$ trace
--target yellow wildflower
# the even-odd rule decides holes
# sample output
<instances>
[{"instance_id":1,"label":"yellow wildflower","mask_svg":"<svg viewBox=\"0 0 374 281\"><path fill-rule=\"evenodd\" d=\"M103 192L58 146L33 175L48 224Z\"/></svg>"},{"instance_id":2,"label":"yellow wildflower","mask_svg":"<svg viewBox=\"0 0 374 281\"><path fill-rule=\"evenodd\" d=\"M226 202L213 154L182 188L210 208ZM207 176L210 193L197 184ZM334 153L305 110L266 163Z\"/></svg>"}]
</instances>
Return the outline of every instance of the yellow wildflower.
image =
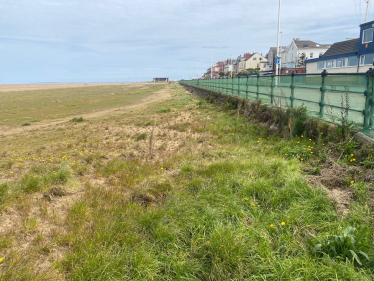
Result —
<instances>
[{"instance_id":1,"label":"yellow wildflower","mask_svg":"<svg viewBox=\"0 0 374 281\"><path fill-rule=\"evenodd\" d=\"M285 225L285 222L281 222L281 225Z\"/></svg>"},{"instance_id":2,"label":"yellow wildflower","mask_svg":"<svg viewBox=\"0 0 374 281\"><path fill-rule=\"evenodd\" d=\"M250 199L247 198L243 198L248 201Z\"/></svg>"},{"instance_id":3,"label":"yellow wildflower","mask_svg":"<svg viewBox=\"0 0 374 281\"><path fill-rule=\"evenodd\" d=\"M273 227L275 225L271 224L270 223L270 227Z\"/></svg>"}]
</instances>

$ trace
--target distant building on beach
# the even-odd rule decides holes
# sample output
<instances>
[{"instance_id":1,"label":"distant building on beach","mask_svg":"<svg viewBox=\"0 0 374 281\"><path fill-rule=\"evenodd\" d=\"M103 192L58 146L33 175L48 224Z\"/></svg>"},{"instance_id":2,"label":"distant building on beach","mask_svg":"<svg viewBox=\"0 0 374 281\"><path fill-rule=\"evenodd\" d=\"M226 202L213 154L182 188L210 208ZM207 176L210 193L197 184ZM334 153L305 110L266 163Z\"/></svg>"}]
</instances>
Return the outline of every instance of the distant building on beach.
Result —
<instances>
[{"instance_id":1,"label":"distant building on beach","mask_svg":"<svg viewBox=\"0 0 374 281\"><path fill-rule=\"evenodd\" d=\"M153 82L169 82L169 78L153 78Z\"/></svg>"}]
</instances>

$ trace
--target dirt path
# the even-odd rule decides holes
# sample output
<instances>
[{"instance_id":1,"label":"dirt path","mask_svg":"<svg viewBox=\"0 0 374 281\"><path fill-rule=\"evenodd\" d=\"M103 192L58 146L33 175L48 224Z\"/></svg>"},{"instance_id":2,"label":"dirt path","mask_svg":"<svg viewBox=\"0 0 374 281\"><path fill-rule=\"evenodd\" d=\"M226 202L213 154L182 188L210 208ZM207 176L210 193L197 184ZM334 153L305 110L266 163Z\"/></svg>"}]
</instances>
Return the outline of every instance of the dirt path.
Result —
<instances>
[{"instance_id":1,"label":"dirt path","mask_svg":"<svg viewBox=\"0 0 374 281\"><path fill-rule=\"evenodd\" d=\"M139 101L137 104L127 105L119 107L107 109L89 113L82 114L78 115L81 116L85 119L100 117L119 110L135 110L143 108L150 104L162 101L171 98L171 90L169 85L163 89L148 97ZM67 122L74 117L78 117L75 115L71 115L63 118L56 119L52 120L44 120L34 125L24 127L5 129L0 128L0 136L7 136L19 133L28 132L44 128L52 125L56 125Z\"/></svg>"}]
</instances>

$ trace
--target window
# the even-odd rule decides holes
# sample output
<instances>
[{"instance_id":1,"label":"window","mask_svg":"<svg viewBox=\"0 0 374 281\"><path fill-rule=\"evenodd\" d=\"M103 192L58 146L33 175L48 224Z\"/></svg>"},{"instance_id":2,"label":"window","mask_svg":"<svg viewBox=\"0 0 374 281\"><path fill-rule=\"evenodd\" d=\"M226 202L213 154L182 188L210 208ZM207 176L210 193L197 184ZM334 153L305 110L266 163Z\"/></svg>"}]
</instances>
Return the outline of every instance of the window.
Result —
<instances>
[{"instance_id":1,"label":"window","mask_svg":"<svg viewBox=\"0 0 374 281\"><path fill-rule=\"evenodd\" d=\"M310 53L310 57L312 60L313 56L313 52Z\"/></svg>"},{"instance_id":2,"label":"window","mask_svg":"<svg viewBox=\"0 0 374 281\"><path fill-rule=\"evenodd\" d=\"M336 65L337 69L339 67L345 67L345 64L346 58L340 58L336 60Z\"/></svg>"},{"instance_id":3,"label":"window","mask_svg":"<svg viewBox=\"0 0 374 281\"><path fill-rule=\"evenodd\" d=\"M357 66L358 64L358 57L356 56L351 56L353 57L348 57L348 66Z\"/></svg>"},{"instance_id":4,"label":"window","mask_svg":"<svg viewBox=\"0 0 374 281\"><path fill-rule=\"evenodd\" d=\"M334 66L334 60L327 60L326 63L326 68L333 68Z\"/></svg>"},{"instance_id":5,"label":"window","mask_svg":"<svg viewBox=\"0 0 374 281\"><path fill-rule=\"evenodd\" d=\"M363 65L373 65L374 55L374 54L367 54L362 56L361 57L360 64Z\"/></svg>"},{"instance_id":6,"label":"window","mask_svg":"<svg viewBox=\"0 0 374 281\"><path fill-rule=\"evenodd\" d=\"M323 52L319 52L319 56L320 58L323 54Z\"/></svg>"},{"instance_id":7,"label":"window","mask_svg":"<svg viewBox=\"0 0 374 281\"><path fill-rule=\"evenodd\" d=\"M258 58L253 58L253 60L256 60Z\"/></svg>"},{"instance_id":8,"label":"window","mask_svg":"<svg viewBox=\"0 0 374 281\"><path fill-rule=\"evenodd\" d=\"M317 69L324 69L325 61L319 61L317 67Z\"/></svg>"},{"instance_id":9,"label":"window","mask_svg":"<svg viewBox=\"0 0 374 281\"><path fill-rule=\"evenodd\" d=\"M373 41L373 29L366 29L368 30L364 30L363 33L363 42L361 43L369 43Z\"/></svg>"},{"instance_id":10,"label":"window","mask_svg":"<svg viewBox=\"0 0 374 281\"><path fill-rule=\"evenodd\" d=\"M261 56L259 59L260 60L262 60Z\"/></svg>"}]
</instances>

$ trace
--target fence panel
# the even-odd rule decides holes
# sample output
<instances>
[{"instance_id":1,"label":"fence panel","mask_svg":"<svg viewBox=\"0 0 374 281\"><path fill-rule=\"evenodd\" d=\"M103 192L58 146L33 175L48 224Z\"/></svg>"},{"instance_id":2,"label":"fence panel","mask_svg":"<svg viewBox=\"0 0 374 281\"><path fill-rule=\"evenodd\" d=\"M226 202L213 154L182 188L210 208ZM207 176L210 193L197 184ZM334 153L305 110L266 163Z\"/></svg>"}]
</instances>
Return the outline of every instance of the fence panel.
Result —
<instances>
[{"instance_id":1,"label":"fence panel","mask_svg":"<svg viewBox=\"0 0 374 281\"><path fill-rule=\"evenodd\" d=\"M325 71L320 74L300 74L263 76L257 75L242 77L196 80L184 80L179 83L211 90L252 100L259 100L272 106L291 107L306 106L309 117L310 116L322 119L329 122L340 123L345 111L348 111L347 120L363 128L374 126L374 89L374 71L370 71L365 74L330 74Z\"/></svg>"}]
</instances>

